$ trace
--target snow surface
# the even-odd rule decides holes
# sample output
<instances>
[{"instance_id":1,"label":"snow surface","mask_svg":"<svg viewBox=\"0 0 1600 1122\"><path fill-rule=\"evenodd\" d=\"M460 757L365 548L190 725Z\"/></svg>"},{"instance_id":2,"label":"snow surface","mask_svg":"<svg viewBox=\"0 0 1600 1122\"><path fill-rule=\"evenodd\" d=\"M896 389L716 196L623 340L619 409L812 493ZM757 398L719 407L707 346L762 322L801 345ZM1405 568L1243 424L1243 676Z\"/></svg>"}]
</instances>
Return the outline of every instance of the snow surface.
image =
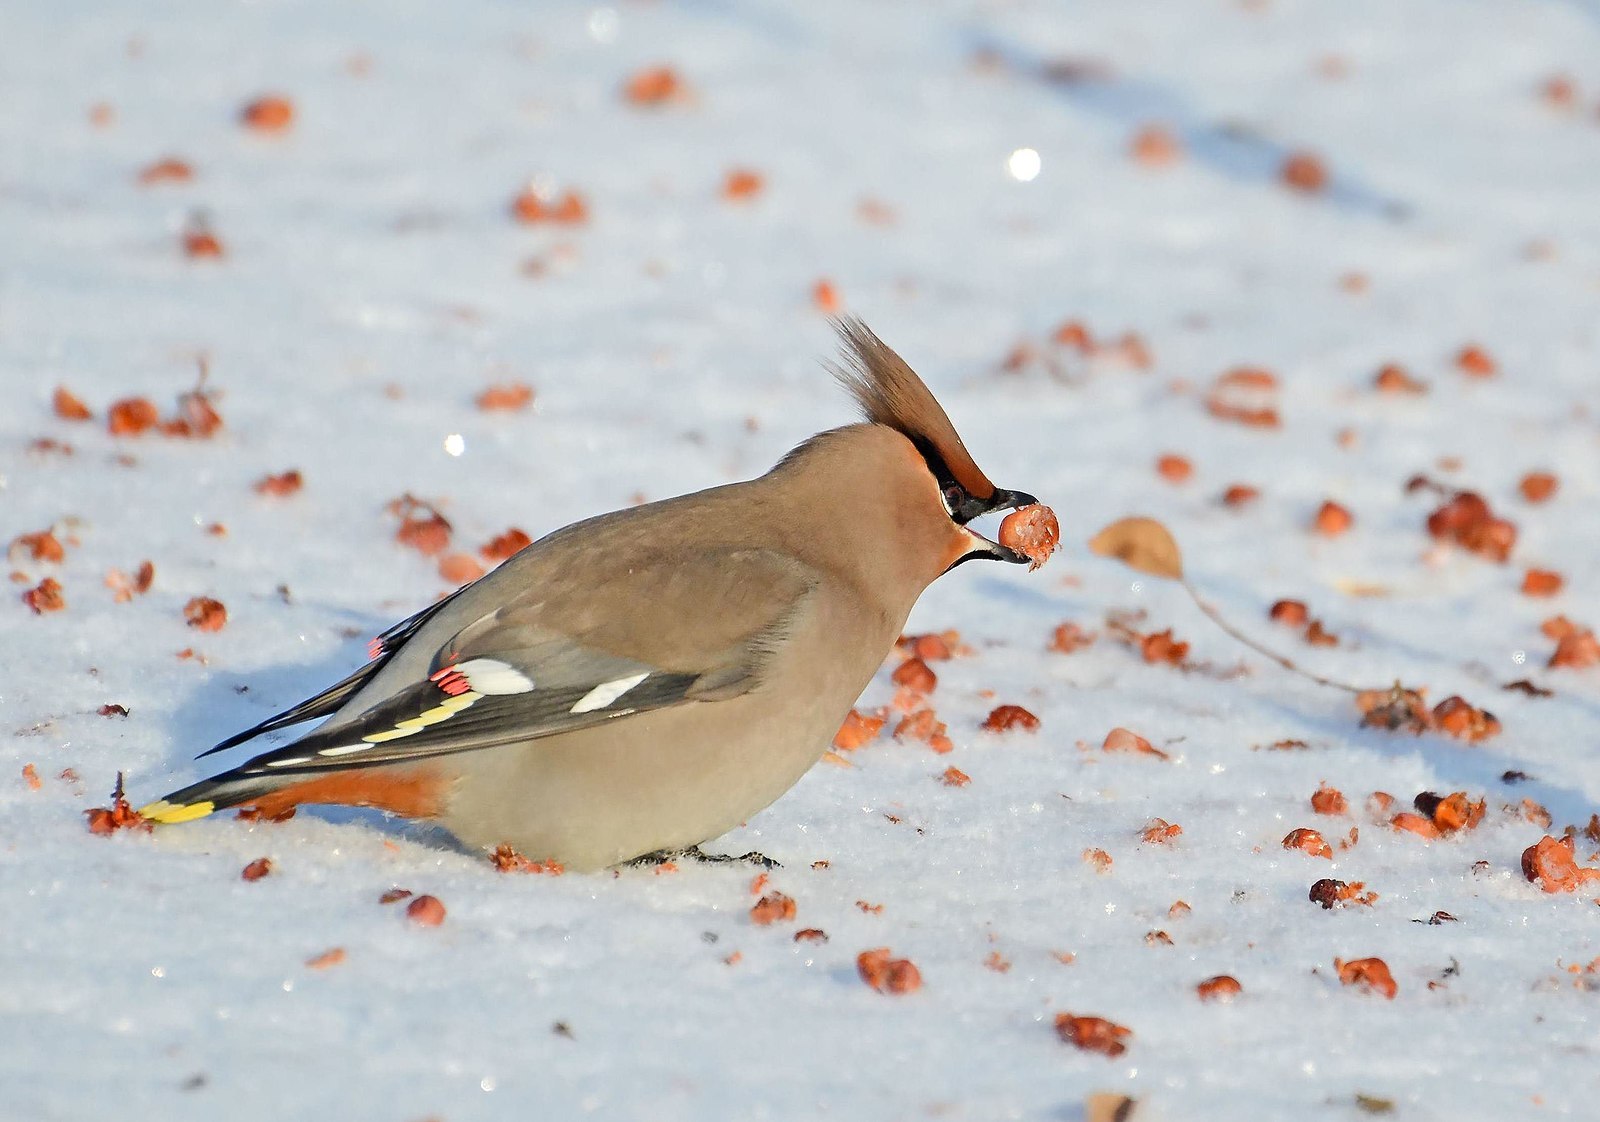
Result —
<instances>
[{"instance_id":1,"label":"snow surface","mask_svg":"<svg viewBox=\"0 0 1600 1122\"><path fill-rule=\"evenodd\" d=\"M63 582L68 609L48 616L1 604L0 1115L7 1119L216 1118L1081 1119L1090 1091L1121 1091L1159 1119L1357 1117L1357 1094L1393 1101L1397 1119L1593 1117L1600 1083L1595 993L1563 968L1600 955L1593 897L1544 894L1519 875L1518 854L1546 831L1501 807L1530 797L1574 825L1600 807L1600 670L1547 670L1546 615L1599 616L1600 10L1594 3L1410 0L1119 3L493 4L10 0L0 41L0 537L77 519L65 564L12 567ZM1071 548L1041 573L964 566L923 597L912 630L959 629L976 654L940 665L935 704L957 747L948 757L887 738L811 775L719 848L772 854L798 923L753 926L747 868L564 877L503 875L439 837L362 812L309 812L277 826L218 817L149 834L90 835L82 817L124 769L136 804L206 773L192 754L357 666L367 638L446 588L432 562L396 544L384 504L405 491L440 501L467 549L516 524L536 535L600 510L749 476L849 410L818 367L834 344L810 293L821 277L926 375L988 473L1055 506ZM1133 511L1162 517L1184 542L1192 580L1232 621L1325 673L1378 686L1397 678L1492 708L1505 732L1482 746L1359 729L1348 698L1284 675L1213 628L1179 590L1086 554L1093 529ZM1418 471L1481 491L1522 530L1510 565L1433 547L1403 480ZM136 393L169 407L206 352L227 428L213 441L109 437L104 407ZM1360 803L1378 789L1487 797L1481 828L1433 843L1371 823ZM1267 432L1209 419L1202 388L1240 362L1276 370L1285 427ZM1111 608L1141 609L1234 678L1150 665L1102 633ZM1067 318L1107 337L1137 329L1155 356L1150 372L1079 360L1044 341ZM531 176L584 194L592 219L578 228L516 226L506 203ZM1074 1050L1052 1028L1060 1011L1106 1016L1134 1030L1117 1059ZM855 954L878 945L917 962L921 992L884 997L856 979ZM626 76L657 62L676 67L693 100L645 111L618 97ZM1312 650L1264 615L1280 596L1305 598L1343 645ZM1400 984L1394 1002L1339 986L1332 960L1381 955ZM240 129L238 107L268 90L292 96L300 119L280 138ZM1130 160L1129 137L1151 121L1174 129L1187 155L1163 171ZM1321 153L1335 179L1315 197L1279 185L1277 163L1298 147ZM1305 897L1320 876L1366 881L1378 904L1326 913ZM422 929L376 898L393 885L442 898L446 923ZM1279 846L1298 825L1361 839L1329 863ZM199 209L228 249L222 261L186 261L177 235ZM475 394L511 379L537 387L532 412L484 414ZM1420 399L1376 395L1371 377L1395 360L1432 385ZM196 165L193 184L139 187L136 171L167 153ZM1118 724L1167 747L1171 762L1098 751ZM118 605L101 578L151 559L151 592ZM978 731L1000 700L1038 713L1038 734ZM1344 538L1308 534L1311 513L1330 496L1356 513ZM1562 571L1569 591L1544 602L1517 593L1527 565ZM188 630L182 605L201 594L228 605L221 633ZM1451 358L1474 341L1501 361L1497 378L1466 379ZM1552 503L1523 504L1515 482L1534 467L1560 474ZM1319 819L1307 802L1321 780L1347 793L1351 819ZM766 176L761 196L736 205L718 195L734 166ZM1201 1004L1194 984L1222 972L1244 984L1233 1005ZM1071 656L1044 650L1065 619L1103 634ZM250 485L292 467L307 479L296 497L264 499ZM51 416L57 383L90 402L93 426ZM1189 456L1196 478L1174 487L1153 471L1162 451ZM1575 76L1577 104L1553 108L1538 92L1554 73ZM999 369L1024 340L1068 365ZM1235 480L1264 490L1244 512L1216 502ZM1138 841L1155 816L1184 827L1170 846ZM1031 183L1005 170L1022 146L1041 154ZM1524 676L1557 691L1541 700L1497 688ZM1088 66L1086 81L1048 80L1062 58ZM861 220L863 198L893 209L890 225ZM275 871L247 884L239 869L265 854ZM323 971L305 961L334 946L349 958ZM1097 846L1116 861L1102 876L1080 857ZM827 944L794 943L796 926L824 928ZM888 703L887 668L863 705Z\"/></svg>"}]
</instances>

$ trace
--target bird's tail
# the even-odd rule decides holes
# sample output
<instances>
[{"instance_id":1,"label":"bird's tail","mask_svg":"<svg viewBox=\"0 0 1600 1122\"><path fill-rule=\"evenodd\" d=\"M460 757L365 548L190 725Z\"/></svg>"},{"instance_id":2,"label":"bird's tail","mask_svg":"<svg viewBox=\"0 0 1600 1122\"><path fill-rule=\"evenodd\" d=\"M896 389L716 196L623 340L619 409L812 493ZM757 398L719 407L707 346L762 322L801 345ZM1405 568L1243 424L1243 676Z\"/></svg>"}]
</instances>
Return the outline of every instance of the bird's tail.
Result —
<instances>
[{"instance_id":1,"label":"bird's tail","mask_svg":"<svg viewBox=\"0 0 1600 1122\"><path fill-rule=\"evenodd\" d=\"M138 813L147 820L162 824L180 823L204 817L214 812L256 800L284 785L284 778L279 776L241 774L237 772L226 772L178 790L139 809Z\"/></svg>"}]
</instances>

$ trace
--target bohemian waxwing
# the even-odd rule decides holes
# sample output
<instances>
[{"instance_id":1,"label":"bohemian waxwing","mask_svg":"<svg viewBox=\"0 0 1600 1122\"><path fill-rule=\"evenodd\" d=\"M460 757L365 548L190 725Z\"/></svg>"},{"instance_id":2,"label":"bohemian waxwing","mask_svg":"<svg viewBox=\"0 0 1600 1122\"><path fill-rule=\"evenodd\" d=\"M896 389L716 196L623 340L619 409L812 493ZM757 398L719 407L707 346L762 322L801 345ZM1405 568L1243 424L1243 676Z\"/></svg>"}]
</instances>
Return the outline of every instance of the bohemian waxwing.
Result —
<instances>
[{"instance_id":1,"label":"bohemian waxwing","mask_svg":"<svg viewBox=\"0 0 1600 1122\"><path fill-rule=\"evenodd\" d=\"M973 461L942 408L911 368L857 319L837 323L846 354L834 374L863 410L865 421L815 435L760 478L602 515L550 533L488 574L382 633L367 664L327 690L213 747L218 752L270 731L328 716L326 723L294 741L142 808L141 815L160 823L181 822L239 805L276 817L300 803L362 805L441 824L467 846L491 849L507 842L524 856L593 871L651 853L689 851L733 828L780 797L820 758L849 710L893 646L918 595L941 574L975 557L1025 564L1029 558L964 528L976 516L1033 503L1032 496L996 488Z\"/></svg>"}]
</instances>

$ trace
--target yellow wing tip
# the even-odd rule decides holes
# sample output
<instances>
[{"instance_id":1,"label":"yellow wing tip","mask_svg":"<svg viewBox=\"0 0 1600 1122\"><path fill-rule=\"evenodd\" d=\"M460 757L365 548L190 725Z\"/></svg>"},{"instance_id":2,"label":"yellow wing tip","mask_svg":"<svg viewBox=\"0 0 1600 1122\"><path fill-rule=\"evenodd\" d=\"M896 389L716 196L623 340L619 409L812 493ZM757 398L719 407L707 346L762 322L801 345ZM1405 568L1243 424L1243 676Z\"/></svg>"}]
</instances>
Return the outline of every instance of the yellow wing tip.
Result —
<instances>
[{"instance_id":1,"label":"yellow wing tip","mask_svg":"<svg viewBox=\"0 0 1600 1122\"><path fill-rule=\"evenodd\" d=\"M172 804L163 799L149 804L139 809L138 814L147 820L162 824L173 824L189 821L207 816L216 809L214 802L208 800L185 805Z\"/></svg>"}]
</instances>

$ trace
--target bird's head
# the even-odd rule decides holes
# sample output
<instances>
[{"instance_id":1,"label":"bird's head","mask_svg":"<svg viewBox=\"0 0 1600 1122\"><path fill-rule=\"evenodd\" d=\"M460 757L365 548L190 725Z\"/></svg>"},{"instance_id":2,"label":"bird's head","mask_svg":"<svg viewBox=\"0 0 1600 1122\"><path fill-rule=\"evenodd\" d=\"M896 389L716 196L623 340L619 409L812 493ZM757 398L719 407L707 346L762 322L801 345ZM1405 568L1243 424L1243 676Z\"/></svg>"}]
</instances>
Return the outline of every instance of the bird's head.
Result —
<instances>
[{"instance_id":1,"label":"bird's head","mask_svg":"<svg viewBox=\"0 0 1600 1122\"><path fill-rule=\"evenodd\" d=\"M844 345L843 360L832 368L837 380L857 401L869 425L857 427L862 445L874 444L879 457L888 460L876 476L859 479L857 487L881 487L892 501L901 539L933 552L938 564L929 579L969 560L990 559L1028 565L1029 557L973 531L968 524L983 515L1034 504L1037 500L1029 494L997 487L975 463L943 408L909 365L857 318L843 318L834 323Z\"/></svg>"}]
</instances>

